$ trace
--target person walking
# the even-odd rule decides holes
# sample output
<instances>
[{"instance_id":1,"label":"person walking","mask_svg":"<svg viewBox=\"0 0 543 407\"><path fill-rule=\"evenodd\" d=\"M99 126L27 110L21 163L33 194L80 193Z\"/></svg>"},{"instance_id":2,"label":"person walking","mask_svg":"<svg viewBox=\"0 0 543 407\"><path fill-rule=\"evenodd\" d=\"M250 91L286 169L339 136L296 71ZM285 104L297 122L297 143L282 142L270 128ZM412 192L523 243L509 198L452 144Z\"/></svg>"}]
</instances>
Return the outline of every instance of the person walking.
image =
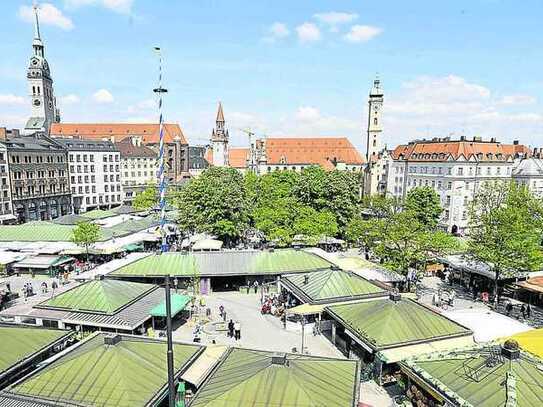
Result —
<instances>
[{"instance_id":1,"label":"person walking","mask_svg":"<svg viewBox=\"0 0 543 407\"><path fill-rule=\"evenodd\" d=\"M527 318L526 317L526 308L524 302L521 307L521 311L520 309L523 319Z\"/></svg>"},{"instance_id":2,"label":"person walking","mask_svg":"<svg viewBox=\"0 0 543 407\"><path fill-rule=\"evenodd\" d=\"M234 337L234 325L235 325L232 319L231 318L228 324L228 335L230 338Z\"/></svg>"},{"instance_id":3,"label":"person walking","mask_svg":"<svg viewBox=\"0 0 543 407\"><path fill-rule=\"evenodd\" d=\"M257 280L255 280L253 284L254 289L254 293L257 294L258 290L258 288L259 284Z\"/></svg>"},{"instance_id":4,"label":"person walking","mask_svg":"<svg viewBox=\"0 0 543 407\"><path fill-rule=\"evenodd\" d=\"M508 301L505 308L506 310L506 315L509 316L513 308L512 302Z\"/></svg>"},{"instance_id":5,"label":"person walking","mask_svg":"<svg viewBox=\"0 0 543 407\"><path fill-rule=\"evenodd\" d=\"M236 341L241 339L241 325L239 321L237 321L234 323L235 339Z\"/></svg>"},{"instance_id":6,"label":"person walking","mask_svg":"<svg viewBox=\"0 0 543 407\"><path fill-rule=\"evenodd\" d=\"M221 318L223 318L224 308L225 307L221 304L219 307L219 314Z\"/></svg>"},{"instance_id":7,"label":"person walking","mask_svg":"<svg viewBox=\"0 0 543 407\"><path fill-rule=\"evenodd\" d=\"M529 303L528 303L526 307L526 315L528 319L531 318L531 307Z\"/></svg>"}]
</instances>

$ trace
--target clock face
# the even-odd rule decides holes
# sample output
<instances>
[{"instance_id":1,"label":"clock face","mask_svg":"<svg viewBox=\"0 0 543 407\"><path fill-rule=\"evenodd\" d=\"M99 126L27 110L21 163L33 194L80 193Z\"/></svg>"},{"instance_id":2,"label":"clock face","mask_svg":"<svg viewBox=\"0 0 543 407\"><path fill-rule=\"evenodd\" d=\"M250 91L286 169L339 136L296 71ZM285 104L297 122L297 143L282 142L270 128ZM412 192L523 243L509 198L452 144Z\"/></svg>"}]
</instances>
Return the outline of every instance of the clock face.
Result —
<instances>
[{"instance_id":1,"label":"clock face","mask_svg":"<svg viewBox=\"0 0 543 407\"><path fill-rule=\"evenodd\" d=\"M39 106L41 103L39 99L35 99L33 102L34 106Z\"/></svg>"},{"instance_id":2,"label":"clock face","mask_svg":"<svg viewBox=\"0 0 543 407\"><path fill-rule=\"evenodd\" d=\"M31 63L34 66L38 65L39 61L37 58L32 58Z\"/></svg>"}]
</instances>

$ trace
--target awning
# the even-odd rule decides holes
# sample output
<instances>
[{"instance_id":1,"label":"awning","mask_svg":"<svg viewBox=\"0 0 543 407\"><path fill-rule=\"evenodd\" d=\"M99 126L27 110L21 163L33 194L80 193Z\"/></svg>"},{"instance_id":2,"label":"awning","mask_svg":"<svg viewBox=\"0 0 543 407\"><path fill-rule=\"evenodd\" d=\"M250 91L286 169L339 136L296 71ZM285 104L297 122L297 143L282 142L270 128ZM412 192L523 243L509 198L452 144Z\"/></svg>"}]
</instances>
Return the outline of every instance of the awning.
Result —
<instances>
[{"instance_id":1,"label":"awning","mask_svg":"<svg viewBox=\"0 0 543 407\"><path fill-rule=\"evenodd\" d=\"M424 354L451 350L474 345L473 337L470 335L454 338L446 339L424 343L382 350L383 351L378 352L378 357L386 363L395 363L408 358L418 356Z\"/></svg>"},{"instance_id":2,"label":"awning","mask_svg":"<svg viewBox=\"0 0 543 407\"><path fill-rule=\"evenodd\" d=\"M193 250L197 251L204 250L219 250L223 247L223 242L219 240L211 239L205 239L203 240L197 241L193 246Z\"/></svg>"},{"instance_id":3,"label":"awning","mask_svg":"<svg viewBox=\"0 0 543 407\"><path fill-rule=\"evenodd\" d=\"M533 278L529 278L528 280L516 283L517 286L523 289L538 293L543 293L543 277L535 277Z\"/></svg>"},{"instance_id":4,"label":"awning","mask_svg":"<svg viewBox=\"0 0 543 407\"><path fill-rule=\"evenodd\" d=\"M187 295L173 294L171 296L171 311L172 317L174 316L184 309L190 301L191 301L192 297ZM151 309L150 314L151 316L160 317L166 317L166 305L164 301Z\"/></svg>"},{"instance_id":5,"label":"awning","mask_svg":"<svg viewBox=\"0 0 543 407\"><path fill-rule=\"evenodd\" d=\"M72 257L66 256L36 256L34 257L29 257L22 261L17 262L12 266L15 268L43 269L49 269L47 268L58 266L74 260Z\"/></svg>"},{"instance_id":6,"label":"awning","mask_svg":"<svg viewBox=\"0 0 543 407\"><path fill-rule=\"evenodd\" d=\"M128 252L131 252L141 250L143 247L139 244L135 243L131 243L124 246L123 247L124 250Z\"/></svg>"},{"instance_id":7,"label":"awning","mask_svg":"<svg viewBox=\"0 0 543 407\"><path fill-rule=\"evenodd\" d=\"M77 247L75 248L67 249L62 251L60 254L65 255L78 255L85 254L87 253L85 248L81 247ZM101 254L101 251L96 249L90 248L89 249L89 254L94 254L92 255Z\"/></svg>"},{"instance_id":8,"label":"awning","mask_svg":"<svg viewBox=\"0 0 543 407\"><path fill-rule=\"evenodd\" d=\"M24 254L13 252L0 252L0 264L4 265L19 261L22 261L26 256L26 254Z\"/></svg>"},{"instance_id":9,"label":"awning","mask_svg":"<svg viewBox=\"0 0 543 407\"><path fill-rule=\"evenodd\" d=\"M224 345L208 345L204 351L186 371L181 377L181 379L192 384L198 388L217 364L221 358L228 349L228 346Z\"/></svg>"}]
</instances>

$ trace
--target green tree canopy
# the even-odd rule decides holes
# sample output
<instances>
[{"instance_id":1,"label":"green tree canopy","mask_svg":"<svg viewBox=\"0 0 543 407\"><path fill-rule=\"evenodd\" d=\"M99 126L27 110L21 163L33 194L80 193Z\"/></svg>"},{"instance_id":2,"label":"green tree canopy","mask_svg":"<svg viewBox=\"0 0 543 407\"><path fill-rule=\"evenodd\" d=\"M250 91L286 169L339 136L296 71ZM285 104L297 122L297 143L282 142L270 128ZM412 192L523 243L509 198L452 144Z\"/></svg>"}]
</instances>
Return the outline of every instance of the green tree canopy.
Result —
<instances>
[{"instance_id":1,"label":"green tree canopy","mask_svg":"<svg viewBox=\"0 0 543 407\"><path fill-rule=\"evenodd\" d=\"M133 203L134 208L138 210L148 210L153 208L157 206L158 202L158 190L156 185L148 185L144 190L136 194Z\"/></svg>"},{"instance_id":2,"label":"green tree canopy","mask_svg":"<svg viewBox=\"0 0 543 407\"><path fill-rule=\"evenodd\" d=\"M87 255L87 262L89 255L89 246L97 242L100 238L101 229L99 225L91 222L79 222L74 228L72 234L72 241L80 246L85 247Z\"/></svg>"},{"instance_id":3,"label":"green tree canopy","mask_svg":"<svg viewBox=\"0 0 543 407\"><path fill-rule=\"evenodd\" d=\"M470 224L468 246L468 252L471 257L490 266L495 275L495 287L497 291L497 281L504 276L510 276L516 271L532 271L540 268L543 263L543 254L541 248L541 240L543 232L543 207L541 203L529 190L526 186L511 182L490 182L481 186L470 206Z\"/></svg>"},{"instance_id":4,"label":"green tree canopy","mask_svg":"<svg viewBox=\"0 0 543 407\"><path fill-rule=\"evenodd\" d=\"M247 224L248 218L247 204L243 177L236 169L224 167L211 167L203 172L199 177L190 180L179 192L176 198L176 205L179 211L179 223L181 228L190 232L206 232L216 235L227 243L234 241L241 235Z\"/></svg>"},{"instance_id":5,"label":"green tree canopy","mask_svg":"<svg viewBox=\"0 0 543 407\"><path fill-rule=\"evenodd\" d=\"M410 190L407 194L405 202L405 209L414 213L421 224L430 229L435 229L437 226L442 213L442 209L439 196L432 187L425 186L423 187L417 187Z\"/></svg>"}]
</instances>

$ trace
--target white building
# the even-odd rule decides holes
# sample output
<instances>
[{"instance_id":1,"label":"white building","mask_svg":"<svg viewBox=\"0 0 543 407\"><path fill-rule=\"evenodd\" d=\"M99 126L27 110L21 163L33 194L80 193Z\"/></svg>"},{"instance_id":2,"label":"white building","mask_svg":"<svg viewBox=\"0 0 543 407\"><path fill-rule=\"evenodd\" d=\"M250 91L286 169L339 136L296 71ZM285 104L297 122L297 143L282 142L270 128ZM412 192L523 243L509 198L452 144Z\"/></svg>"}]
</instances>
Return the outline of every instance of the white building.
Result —
<instances>
[{"instance_id":1,"label":"white building","mask_svg":"<svg viewBox=\"0 0 543 407\"><path fill-rule=\"evenodd\" d=\"M142 143L141 137L135 136L126 138L115 144L120 153L121 161L121 178L124 192L125 192L123 199L125 203L130 204L136 193L142 190L149 184L156 184L157 180L158 161L156 152Z\"/></svg>"},{"instance_id":2,"label":"white building","mask_svg":"<svg viewBox=\"0 0 543 407\"><path fill-rule=\"evenodd\" d=\"M109 209L123 203L123 194L121 180L120 153L113 143L108 141L85 140L79 139L54 139L68 151L68 159L73 208L75 213L82 213L94 209Z\"/></svg>"},{"instance_id":3,"label":"white building","mask_svg":"<svg viewBox=\"0 0 543 407\"><path fill-rule=\"evenodd\" d=\"M530 150L516 141L512 144L502 144L494 140L484 141L478 137L468 140L463 137L459 140L451 140L447 138L437 138L430 140L418 140L395 148L392 153L392 161L388 171L386 189L387 195L403 199L411 188L423 186L428 186L434 189L439 195L444 209L441 221L442 226L453 233L464 233L468 225L468 207L479 186L483 182L493 180L510 180L514 169L521 159L530 155Z\"/></svg>"},{"instance_id":4,"label":"white building","mask_svg":"<svg viewBox=\"0 0 543 407\"><path fill-rule=\"evenodd\" d=\"M517 164L513 170L512 176L513 180L528 186L528 187L534 194L540 198L543 198L543 161L541 149L535 149L533 157L530 157L522 160Z\"/></svg>"}]
</instances>

